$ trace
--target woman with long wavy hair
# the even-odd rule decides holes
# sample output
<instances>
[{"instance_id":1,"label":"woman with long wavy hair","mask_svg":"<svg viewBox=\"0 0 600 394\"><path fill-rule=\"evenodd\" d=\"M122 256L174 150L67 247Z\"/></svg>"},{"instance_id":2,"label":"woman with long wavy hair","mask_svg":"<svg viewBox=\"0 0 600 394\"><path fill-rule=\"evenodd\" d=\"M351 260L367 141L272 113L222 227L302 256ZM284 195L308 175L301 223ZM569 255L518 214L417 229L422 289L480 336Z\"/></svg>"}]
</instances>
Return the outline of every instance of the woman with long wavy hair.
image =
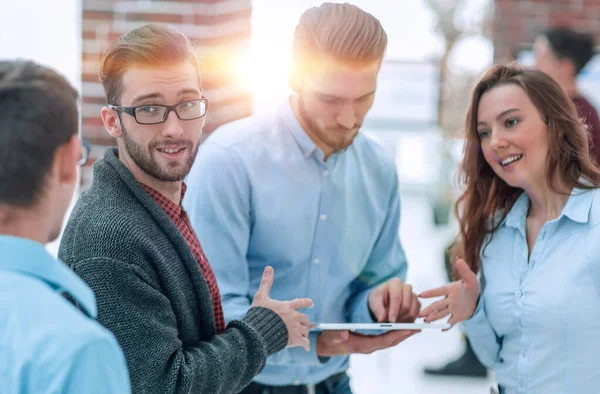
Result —
<instances>
[{"instance_id":1,"label":"woman with long wavy hair","mask_svg":"<svg viewBox=\"0 0 600 394\"><path fill-rule=\"evenodd\" d=\"M600 172L590 159L588 133L573 104L556 83L542 72L511 65L492 67L475 86L466 118L464 156L461 167L464 192L457 202L456 211L461 231L454 248L456 282L421 294L423 298L444 296L423 310L421 315L428 322L450 316L451 325L461 321L475 352L484 365L494 370L502 393L600 393L600 239Z\"/></svg>"}]
</instances>

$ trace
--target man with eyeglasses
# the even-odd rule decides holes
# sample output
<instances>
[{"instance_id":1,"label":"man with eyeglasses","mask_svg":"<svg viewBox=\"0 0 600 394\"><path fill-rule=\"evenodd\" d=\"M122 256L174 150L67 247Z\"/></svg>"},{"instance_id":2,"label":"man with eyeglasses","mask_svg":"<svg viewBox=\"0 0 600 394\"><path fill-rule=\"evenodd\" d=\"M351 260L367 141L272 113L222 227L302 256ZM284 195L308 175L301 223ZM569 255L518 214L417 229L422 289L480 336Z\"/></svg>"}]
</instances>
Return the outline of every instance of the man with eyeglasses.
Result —
<instances>
[{"instance_id":1,"label":"man with eyeglasses","mask_svg":"<svg viewBox=\"0 0 600 394\"><path fill-rule=\"evenodd\" d=\"M90 393L127 393L131 391L125 359L114 336L94 320L97 315L97 304L92 290L66 266L48 253L44 246L59 236L63 221L78 180L77 166L87 159L78 134L77 93L64 78L52 70L29 61L0 61L0 172L0 300L0 394L61 393L67 394ZM82 310L78 310L72 301L76 301Z\"/></svg>"},{"instance_id":2,"label":"man with eyeglasses","mask_svg":"<svg viewBox=\"0 0 600 394\"><path fill-rule=\"evenodd\" d=\"M117 140L117 148L108 149L103 159L95 164L92 185L77 202L62 239L59 255L96 292L99 306L99 321L114 333L124 352L128 363L133 391L146 394L183 393L236 393L243 389L263 367L268 356L286 347L308 347L309 318L296 310L312 306L310 299L298 299L283 302L270 299L269 292L275 272L269 267L265 269L262 283L247 314L225 326L219 290L212 270L182 205L186 189L183 180L193 164L201 138L209 101L202 95L198 63L188 38L166 27L146 25L135 29L120 38L107 49L102 61L100 74L108 104L101 113L106 130Z\"/></svg>"}]
</instances>

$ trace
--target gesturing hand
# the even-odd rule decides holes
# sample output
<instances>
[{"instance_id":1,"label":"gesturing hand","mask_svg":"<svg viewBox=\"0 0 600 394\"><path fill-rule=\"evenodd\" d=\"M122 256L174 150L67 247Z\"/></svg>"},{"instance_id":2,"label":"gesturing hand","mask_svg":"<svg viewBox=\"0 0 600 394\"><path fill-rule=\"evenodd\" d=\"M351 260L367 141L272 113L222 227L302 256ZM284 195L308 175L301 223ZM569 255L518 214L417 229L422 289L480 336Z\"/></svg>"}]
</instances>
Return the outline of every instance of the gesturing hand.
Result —
<instances>
[{"instance_id":1,"label":"gesturing hand","mask_svg":"<svg viewBox=\"0 0 600 394\"><path fill-rule=\"evenodd\" d=\"M289 301L279 301L270 298L269 293L272 287L274 276L274 271L272 267L267 266L264 271L260 286L253 300L252 307L261 306L272 310L280 316L285 323L288 331L288 342L287 347L294 347L299 346L303 347L306 351L310 351L310 343L308 337L309 330L313 327L307 315L297 312L298 309L308 308L313 306L312 300L307 298L299 298Z\"/></svg>"},{"instance_id":2,"label":"gesturing hand","mask_svg":"<svg viewBox=\"0 0 600 394\"><path fill-rule=\"evenodd\" d=\"M433 303L421 311L419 316L425 318L424 321L428 323L452 315L448 322L452 325L470 318L475 313L480 292L480 285L476 276L464 260L458 257L456 267L462 279L441 287L423 292L419 296L422 298L430 298L434 297L445 296L444 298Z\"/></svg>"}]
</instances>

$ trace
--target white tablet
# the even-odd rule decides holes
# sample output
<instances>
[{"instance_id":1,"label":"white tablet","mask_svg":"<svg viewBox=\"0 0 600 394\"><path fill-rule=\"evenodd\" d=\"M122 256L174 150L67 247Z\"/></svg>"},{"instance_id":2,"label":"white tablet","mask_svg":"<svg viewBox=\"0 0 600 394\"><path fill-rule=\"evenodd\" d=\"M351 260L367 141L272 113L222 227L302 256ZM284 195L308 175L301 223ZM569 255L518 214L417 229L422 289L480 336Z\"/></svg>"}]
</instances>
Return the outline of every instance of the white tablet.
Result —
<instances>
[{"instance_id":1,"label":"white tablet","mask_svg":"<svg viewBox=\"0 0 600 394\"><path fill-rule=\"evenodd\" d=\"M410 330L433 329L447 329L452 326L448 323L323 323L319 324L313 324L312 329L315 330L348 330L352 331L359 330Z\"/></svg>"}]
</instances>

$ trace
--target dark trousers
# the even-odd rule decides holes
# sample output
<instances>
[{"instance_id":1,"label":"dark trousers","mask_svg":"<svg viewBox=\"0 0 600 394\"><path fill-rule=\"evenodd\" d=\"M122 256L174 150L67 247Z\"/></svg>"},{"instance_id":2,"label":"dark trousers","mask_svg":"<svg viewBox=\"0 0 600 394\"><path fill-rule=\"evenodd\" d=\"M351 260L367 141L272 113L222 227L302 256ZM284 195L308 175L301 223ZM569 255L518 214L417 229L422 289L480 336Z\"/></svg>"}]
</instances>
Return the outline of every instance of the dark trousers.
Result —
<instances>
[{"instance_id":1,"label":"dark trousers","mask_svg":"<svg viewBox=\"0 0 600 394\"><path fill-rule=\"evenodd\" d=\"M273 386L262 385L262 384L255 382L249 383L251 384L239 393L241 394L337 394L336 391L340 389L344 392L350 393L349 385L345 391L341 386L349 384L349 376L344 372L332 376L319 383L312 386L312 388L306 385Z\"/></svg>"}]
</instances>

